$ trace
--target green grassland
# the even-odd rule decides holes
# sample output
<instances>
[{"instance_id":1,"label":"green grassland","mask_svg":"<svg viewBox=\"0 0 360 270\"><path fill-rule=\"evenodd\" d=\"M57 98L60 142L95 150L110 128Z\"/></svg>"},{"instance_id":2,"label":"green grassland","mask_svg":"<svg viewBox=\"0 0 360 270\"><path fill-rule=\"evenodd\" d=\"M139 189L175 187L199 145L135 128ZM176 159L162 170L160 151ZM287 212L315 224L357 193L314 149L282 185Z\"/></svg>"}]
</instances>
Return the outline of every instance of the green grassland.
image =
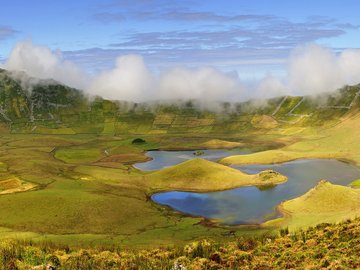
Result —
<instances>
[{"instance_id":1,"label":"green grassland","mask_svg":"<svg viewBox=\"0 0 360 270\"><path fill-rule=\"evenodd\" d=\"M279 175L269 179L262 175L251 176L219 164L199 159L181 164L169 169L147 173L134 169L131 164L146 159L144 150L171 145L174 137L164 138L145 136L146 144L134 145L131 137L100 137L88 135L62 135L6 134L0 138L2 151L7 154L0 157L3 177L13 174L24 182L34 185L31 191L14 193L0 196L0 225L3 229L0 234L4 238L12 237L37 241L50 240L71 245L90 245L94 243L115 244L130 246L139 246L181 243L206 236L220 240L222 232L226 231L227 227L203 227L201 218L186 217L167 208L153 203L148 197L157 190L196 190L201 191L226 189L243 185L261 185L269 183L279 183L287 179ZM253 228L241 228L241 234L253 234ZM208 137L196 141L209 142ZM193 146L195 140L191 139L189 146ZM104 155L104 150L108 151L109 156Z\"/></svg>"},{"instance_id":2,"label":"green grassland","mask_svg":"<svg viewBox=\"0 0 360 270\"><path fill-rule=\"evenodd\" d=\"M155 204L148 198L152 193L165 190L210 191L221 190L246 185L266 185L270 183L279 184L287 179L279 175L270 180L264 175L247 175L239 171L223 165L201 159L193 160L155 172L142 172L131 166L135 161L146 160L145 149L163 148L172 147L174 141L181 140L173 136L141 136L147 140L145 144L137 145L131 144L134 137L122 136L63 135L5 134L1 139L1 151L7 154L0 157L4 178L10 174L26 183L31 183L35 187L30 191L14 193L0 196L0 228L0 235L5 238L32 239L36 242L50 241L77 246L90 246L95 244L140 247L179 244L206 237L220 241L224 240L222 234L230 228L204 222L203 218L187 217L166 207ZM252 235L286 226L283 221L273 226L256 227L240 226L232 228L239 235ZM258 142L266 143L273 136L290 148L302 141L267 134L257 137ZM184 138L184 148L191 148L198 143L205 143L213 139L205 138ZM257 152L256 155L283 150L270 150ZM92 149L97 150L99 154L94 157ZM246 138L238 138L239 142L246 142ZM109 156L104 155L104 150L108 150ZM336 221L345 218L341 216Z\"/></svg>"},{"instance_id":3,"label":"green grassland","mask_svg":"<svg viewBox=\"0 0 360 270\"><path fill-rule=\"evenodd\" d=\"M4 71L0 71L0 80L0 207L0 236L4 238L31 239L36 242L50 241L75 246L91 246L97 244L134 247L182 244L207 237L219 241L228 241L223 236L230 228L199 217L186 216L151 201L150 197L154 192L172 190L197 191L202 192L228 189L241 186L279 184L287 180L284 176L269 171L254 175L248 175L224 165L236 164L276 163L305 158L338 158L360 165L360 122L358 90L359 86L346 87L327 97L325 103L309 97L281 97L258 104L252 101L235 104L222 103L218 112L198 108L193 100L174 105L152 105L110 101L99 98L90 101L80 91L52 82L43 82L30 90L22 88L21 83ZM235 147L249 149L253 154L225 158L218 163L197 159L155 172L143 172L133 167L134 163L147 161L146 151L153 149L214 149ZM287 224L296 229L301 222L302 208L297 207L293 212L293 222L291 226L288 220L271 221L271 226L242 226L230 227L240 236L255 235L279 229ZM324 212L325 220L329 214L335 217L330 221L339 221L349 216ZM132 143L135 138L141 138L146 142L139 144ZM350 188L343 192L344 198L355 190ZM317 197L321 201L326 199L326 195Z\"/></svg>"}]
</instances>

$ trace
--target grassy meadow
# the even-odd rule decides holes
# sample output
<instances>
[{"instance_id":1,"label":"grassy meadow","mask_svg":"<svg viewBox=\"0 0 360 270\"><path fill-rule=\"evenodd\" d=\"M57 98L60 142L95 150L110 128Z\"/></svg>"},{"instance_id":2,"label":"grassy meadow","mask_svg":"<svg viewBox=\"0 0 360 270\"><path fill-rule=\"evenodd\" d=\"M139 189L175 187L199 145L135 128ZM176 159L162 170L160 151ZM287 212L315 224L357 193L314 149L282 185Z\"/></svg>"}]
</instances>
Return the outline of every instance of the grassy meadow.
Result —
<instances>
[{"instance_id":1,"label":"grassy meadow","mask_svg":"<svg viewBox=\"0 0 360 270\"><path fill-rule=\"evenodd\" d=\"M287 177L273 171L265 171L252 175L230 168L231 164L270 164L299 159L337 159L360 166L360 143L359 85L340 90L336 95L323 97L330 105L321 107L313 97L282 97L269 100L263 105L256 107L250 102L223 106L223 112L200 111L190 102L181 105L159 105L147 111L147 104L131 104L98 99L90 102L75 89L57 86L57 97L48 92L51 104L65 105L56 107L45 104L34 112L29 110L25 93L19 91L19 82L10 81L0 99L10 120L0 124L0 239L0 254L9 254L1 256L0 269L9 265L23 269L56 261L64 269L108 269L119 267L138 269L172 269L177 262L191 269L231 269L236 264L263 269L270 263L281 269L291 267L284 262L294 261L299 265L309 263L313 268L338 266L336 260L350 267L359 265L353 256L354 243L343 231L326 224L339 238L334 239L341 249L328 254L326 250L330 241L315 229L309 229L310 237L305 239L299 231L322 222L336 223L349 219L355 219L339 226L349 228L353 236L358 229L359 201L359 180L353 182L350 187L336 186L323 182L302 196L282 203L278 208L284 216L259 225L226 226L205 218L186 215L153 202L150 197L153 193L173 190L204 192L224 190L244 186L256 186L260 188L285 183ZM198 158L156 171L142 171L134 167L135 163L149 161L146 150L164 150L229 149L233 148L249 150L250 154L227 157L218 161L208 161ZM291 255L289 251L300 250L299 255ZM279 238L273 238L280 230L283 235ZM310 253L301 258L308 247ZM317 250L315 243L323 243ZM243 249L244 243L252 248ZM39 94L48 89L38 89ZM31 121L34 115L40 118Z\"/></svg>"},{"instance_id":2,"label":"grassy meadow","mask_svg":"<svg viewBox=\"0 0 360 270\"><path fill-rule=\"evenodd\" d=\"M4 134L1 138L1 161L0 187L7 187L9 179L15 179L24 186L28 185L29 189L25 192L8 188L6 194L0 196L0 234L2 238L32 239L34 241L53 241L70 245L87 246L94 244L133 246L165 245L181 243L204 237L221 240L222 234L229 228L210 225L204 226L203 218L187 217L168 208L155 204L148 197L156 191L179 190L216 191L246 185L262 185L285 182L287 178L277 174L273 177L266 177L266 172L261 175L249 175L216 163L199 159L183 163L171 168L153 172L141 172L130 165L134 163L149 160L144 151L156 148L169 149L176 137L144 136L146 144L132 144L133 137L78 135L50 135ZM205 138L184 140L183 148L193 149L195 143L206 144L210 142L216 149L222 144L233 144L224 140ZM247 235L255 232L251 226L247 228L237 228L241 234Z\"/></svg>"},{"instance_id":3,"label":"grassy meadow","mask_svg":"<svg viewBox=\"0 0 360 270\"><path fill-rule=\"evenodd\" d=\"M191 160L172 167L150 172L144 172L134 168L132 164L149 160L145 153L148 149L173 149L175 141L178 149L195 149L197 145L210 148L228 147L241 145L249 148L253 147L254 154L225 158L219 162L224 164L233 163L233 159L241 158L241 164L275 162L281 162L299 158L343 158L340 151L335 151L336 147L325 147L331 138L346 135L352 136L346 141L353 151L356 139L355 134L341 131L347 127L354 127L355 119L349 119L340 124L344 127L334 126L319 135L313 128L295 136L272 133L258 134L249 139L245 137L233 138L228 142L225 135L222 139L207 136L182 138L166 135L144 135L145 143L133 144L134 136L96 136L87 134L67 135L4 134L1 138L1 176L0 187L7 187L9 179L16 179L18 186L0 197L0 235L4 238L31 239L38 242L49 241L78 246L90 246L96 244L140 247L179 244L206 237L219 241L223 240L222 234L230 229L226 226L221 226L199 217L189 217L176 212L167 207L155 204L149 198L154 192L175 190L205 192L228 189L241 186L279 184L287 180L285 176L266 171L256 175L249 175L221 164L200 159ZM263 226L236 226L231 228L239 235L254 235L288 226L294 228L310 226L313 222L305 223L305 219L292 217L290 222L286 216L280 220L270 221ZM350 210L348 214L331 219L332 222L355 216ZM273 148L274 142L285 146L277 149L261 151L261 148ZM29 187L27 191L19 189L19 185ZM316 147L317 152L310 151ZM325 136L332 133L332 137Z\"/></svg>"}]
</instances>

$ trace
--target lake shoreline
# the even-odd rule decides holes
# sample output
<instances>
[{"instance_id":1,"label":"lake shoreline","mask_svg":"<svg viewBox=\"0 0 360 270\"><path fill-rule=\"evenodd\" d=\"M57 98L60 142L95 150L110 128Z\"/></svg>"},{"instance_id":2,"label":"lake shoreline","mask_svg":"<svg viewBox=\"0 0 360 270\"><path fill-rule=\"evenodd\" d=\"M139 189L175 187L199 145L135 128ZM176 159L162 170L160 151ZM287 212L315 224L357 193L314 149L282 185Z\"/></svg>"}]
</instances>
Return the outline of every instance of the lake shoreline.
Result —
<instances>
[{"instance_id":1,"label":"lake shoreline","mask_svg":"<svg viewBox=\"0 0 360 270\"><path fill-rule=\"evenodd\" d=\"M218 194L224 192L231 191L244 188L250 188L254 187L258 188L262 186L267 186L268 182L263 184L257 185L249 184L251 185L241 185L237 187L232 187L224 189L219 189L215 190L213 189L207 190L203 188L199 189L195 188L179 188L170 190L166 188L154 189L147 195L151 201L159 205L165 206L170 211L174 211L179 213L187 217L202 218L206 221L205 223L209 225L219 227L228 226L232 227L245 226L265 226L270 223L274 223L278 219L282 220L286 218L286 213L283 212L281 208L281 204L288 199L282 200L275 206L273 211L277 212L279 214L271 213L272 217L268 218L264 218L261 222L256 223L248 222L243 222L236 224L227 224L222 223L221 219L217 218L212 218L199 214L190 213L172 206L171 204L160 202L156 197L164 195L171 193L185 193L193 196L199 194L209 195L210 194ZM344 167L345 164L355 168L355 169L359 169L358 167L343 160L331 159L318 159L310 158L308 159L298 159L290 161L275 164L245 165L242 167L251 166L265 166L263 167L274 165L289 165L295 166L296 162L300 160L305 162L305 164L309 163L310 164L314 162L329 162L334 165L334 162L340 162L339 165ZM238 167L232 167L248 174L250 172L243 170L240 166ZM285 183L288 181L283 181L274 185L274 187ZM291 198L295 198L302 195L298 194L298 195ZM254 174L251 171L250 174ZM347 185L346 183L341 185ZM330 168L332 166L329 164ZM306 192L307 190L302 191ZM260 191L263 192L264 190Z\"/></svg>"}]
</instances>

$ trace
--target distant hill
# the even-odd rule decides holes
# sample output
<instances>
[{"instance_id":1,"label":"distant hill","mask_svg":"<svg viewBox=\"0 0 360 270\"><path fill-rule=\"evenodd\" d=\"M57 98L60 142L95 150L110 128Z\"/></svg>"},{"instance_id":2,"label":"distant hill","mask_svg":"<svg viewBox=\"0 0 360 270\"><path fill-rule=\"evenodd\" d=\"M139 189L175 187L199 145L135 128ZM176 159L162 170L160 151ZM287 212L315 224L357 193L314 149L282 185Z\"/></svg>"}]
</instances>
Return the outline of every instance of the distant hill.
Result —
<instances>
[{"instance_id":1,"label":"distant hill","mask_svg":"<svg viewBox=\"0 0 360 270\"><path fill-rule=\"evenodd\" d=\"M288 96L259 101L255 100L238 103L220 103L217 109L213 111L196 106L197 102L193 100L174 103L137 103L122 101L109 101L99 97L91 98L87 96L81 91L64 85L52 80L42 80L31 78L24 73L12 73L0 68L0 123L10 131L16 133L72 134L79 133L104 134L151 134L198 133L202 134L211 133L240 133L250 130L260 130L294 126L298 127L307 126L319 126L336 122L343 116L358 110L360 106L360 101L359 97L360 85L348 86L329 93L314 97Z\"/></svg>"}]
</instances>

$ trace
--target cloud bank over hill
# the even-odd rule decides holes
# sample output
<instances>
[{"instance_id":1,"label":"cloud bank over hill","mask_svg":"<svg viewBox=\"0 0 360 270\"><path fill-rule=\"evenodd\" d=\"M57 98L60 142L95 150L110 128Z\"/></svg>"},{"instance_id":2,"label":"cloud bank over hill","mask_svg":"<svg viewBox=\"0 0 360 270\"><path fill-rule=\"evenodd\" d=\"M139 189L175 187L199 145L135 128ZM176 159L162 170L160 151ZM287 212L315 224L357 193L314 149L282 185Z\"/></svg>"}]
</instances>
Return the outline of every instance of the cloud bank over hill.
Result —
<instances>
[{"instance_id":1,"label":"cloud bank over hill","mask_svg":"<svg viewBox=\"0 0 360 270\"><path fill-rule=\"evenodd\" d=\"M141 56L137 55L125 55L117 58L115 68L104 72L95 77L88 89L90 94L99 95L111 99L117 99L137 101L162 100L195 99L201 99L208 102L228 99L230 95L234 94L242 89L237 76L223 73L213 68L206 67L194 69L182 68L180 67L167 70L157 76L151 72Z\"/></svg>"},{"instance_id":2,"label":"cloud bank over hill","mask_svg":"<svg viewBox=\"0 0 360 270\"><path fill-rule=\"evenodd\" d=\"M324 92L333 90L348 84L355 84L360 83L360 50L356 50L348 49L338 54L329 49L312 44L295 49L292 53L289 59L287 83L286 88L297 94L311 94Z\"/></svg>"},{"instance_id":3,"label":"cloud bank over hill","mask_svg":"<svg viewBox=\"0 0 360 270\"><path fill-rule=\"evenodd\" d=\"M156 84L154 76L145 64L142 57L138 55L125 55L117 58L115 67L111 70L105 71L95 76L93 80L87 88L90 94L97 95L110 99L137 101L145 101L150 99L153 97Z\"/></svg>"},{"instance_id":4,"label":"cloud bank over hill","mask_svg":"<svg viewBox=\"0 0 360 270\"><path fill-rule=\"evenodd\" d=\"M13 48L7 61L4 66L7 70L24 71L30 76L41 79L53 79L71 86L73 87L82 88L86 86L87 76L85 72L84 72L72 62L64 60L60 51L51 51L48 47L42 46L34 45L31 40L25 40L27 41L20 42Z\"/></svg>"},{"instance_id":5,"label":"cloud bank over hill","mask_svg":"<svg viewBox=\"0 0 360 270\"><path fill-rule=\"evenodd\" d=\"M53 79L73 87L83 89L91 95L99 95L107 99L137 101L135 102L158 100L199 99L207 102L222 101L240 101L250 98L265 98L288 94L309 95L333 90L347 84L355 84L360 82L360 50L347 49L338 54L330 49L312 44L299 47L293 50L287 61L287 75L283 78L277 78L269 74L254 86L250 87L241 82L241 75L236 72L226 73L211 67L200 67L196 68L176 67L165 70L157 74L150 70L140 55L126 55L117 57L114 68L92 76L82 70L75 64L64 59L60 51L52 51L47 47L35 45L29 40L18 43L3 66L7 69L23 71L34 77L45 79Z\"/></svg>"}]
</instances>

